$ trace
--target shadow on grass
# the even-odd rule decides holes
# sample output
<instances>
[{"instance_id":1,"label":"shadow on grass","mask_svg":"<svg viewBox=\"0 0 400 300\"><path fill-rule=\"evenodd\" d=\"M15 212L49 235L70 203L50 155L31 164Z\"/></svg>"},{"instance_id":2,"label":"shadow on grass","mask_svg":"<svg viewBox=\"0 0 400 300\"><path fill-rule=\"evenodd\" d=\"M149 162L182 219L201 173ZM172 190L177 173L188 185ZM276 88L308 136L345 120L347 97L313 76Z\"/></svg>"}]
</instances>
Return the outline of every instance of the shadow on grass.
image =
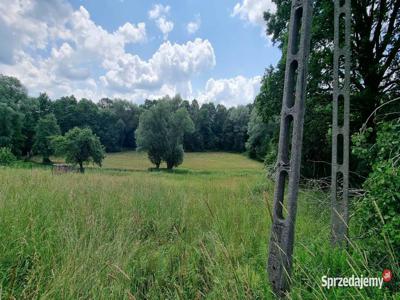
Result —
<instances>
[{"instance_id":1,"label":"shadow on grass","mask_svg":"<svg viewBox=\"0 0 400 300\"><path fill-rule=\"evenodd\" d=\"M221 173L221 172L212 171L208 170L196 170L181 168L176 168L172 169L162 168L134 169L116 168L104 167L86 166L85 170L91 173L112 173L116 174L119 173L123 174L132 173L146 173L151 172L164 174L189 175L215 175ZM37 169L50 170L53 168L53 164L43 164L42 162L32 161L18 161L8 167L20 169Z\"/></svg>"},{"instance_id":2,"label":"shadow on grass","mask_svg":"<svg viewBox=\"0 0 400 300\"><path fill-rule=\"evenodd\" d=\"M34 168L41 169L50 169L52 168L52 164L45 164L33 161L17 161L10 165L8 165L8 167L20 169L36 169Z\"/></svg>"},{"instance_id":3,"label":"shadow on grass","mask_svg":"<svg viewBox=\"0 0 400 300\"><path fill-rule=\"evenodd\" d=\"M183 174L187 174L191 172L189 169L176 169L158 168L148 168L148 171L153 172L163 172L168 173Z\"/></svg>"},{"instance_id":4,"label":"shadow on grass","mask_svg":"<svg viewBox=\"0 0 400 300\"><path fill-rule=\"evenodd\" d=\"M179 168L172 169L162 168L148 168L148 171L153 172L165 173L176 174L186 175L188 174L205 175L209 175L215 173L215 172L204 170L195 170Z\"/></svg>"}]
</instances>

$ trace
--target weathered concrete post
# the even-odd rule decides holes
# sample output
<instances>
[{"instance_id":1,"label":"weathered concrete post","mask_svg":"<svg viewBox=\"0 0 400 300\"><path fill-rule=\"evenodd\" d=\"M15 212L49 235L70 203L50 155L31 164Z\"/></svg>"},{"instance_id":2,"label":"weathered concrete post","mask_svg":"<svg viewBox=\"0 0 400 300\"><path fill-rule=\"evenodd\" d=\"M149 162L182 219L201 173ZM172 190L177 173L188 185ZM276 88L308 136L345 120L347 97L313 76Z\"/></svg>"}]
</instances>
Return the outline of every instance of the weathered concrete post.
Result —
<instances>
[{"instance_id":1,"label":"weathered concrete post","mask_svg":"<svg viewBox=\"0 0 400 300\"><path fill-rule=\"evenodd\" d=\"M282 104L279 143L273 211L273 221L269 247L269 254L267 270L273 290L278 296L283 296L289 289L289 278L291 271L294 236L294 228L296 215L298 190L300 171L305 102L308 57L309 55L312 15L312 0L292 0L285 76L283 100ZM288 192L285 200L285 184L288 178Z\"/></svg>"},{"instance_id":2,"label":"weathered concrete post","mask_svg":"<svg viewBox=\"0 0 400 300\"><path fill-rule=\"evenodd\" d=\"M350 103L350 79L351 57L351 42L350 38L351 30L351 0L334 0L334 57L333 90L333 112L332 135L332 173L331 190L332 212L332 243L337 246L346 246L348 238L348 198L349 176L349 125Z\"/></svg>"}]
</instances>

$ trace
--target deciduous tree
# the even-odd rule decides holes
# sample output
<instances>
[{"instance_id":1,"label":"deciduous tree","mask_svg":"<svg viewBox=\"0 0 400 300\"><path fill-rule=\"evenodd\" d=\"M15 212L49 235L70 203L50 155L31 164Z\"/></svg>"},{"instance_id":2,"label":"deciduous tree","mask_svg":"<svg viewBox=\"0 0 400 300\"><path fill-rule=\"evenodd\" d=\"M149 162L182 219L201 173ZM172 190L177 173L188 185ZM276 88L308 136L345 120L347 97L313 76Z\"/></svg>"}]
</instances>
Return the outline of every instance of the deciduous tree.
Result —
<instances>
[{"instance_id":1,"label":"deciduous tree","mask_svg":"<svg viewBox=\"0 0 400 300\"><path fill-rule=\"evenodd\" d=\"M33 150L38 154L42 155L43 159L43 163L50 163L50 156L54 153L54 149L51 141L54 136L60 135L60 131L61 132L54 114L48 114L39 120L36 126L35 131L36 132L35 137L35 141L33 145Z\"/></svg>"},{"instance_id":2,"label":"deciduous tree","mask_svg":"<svg viewBox=\"0 0 400 300\"><path fill-rule=\"evenodd\" d=\"M101 166L103 160L105 156L104 148L99 139L89 128L81 128L75 127L66 133L65 136L58 136L53 139L53 144L57 154L64 155L67 163L70 163L75 165L79 165L80 171L83 174L85 170L83 164L92 162L94 164Z\"/></svg>"},{"instance_id":3,"label":"deciduous tree","mask_svg":"<svg viewBox=\"0 0 400 300\"><path fill-rule=\"evenodd\" d=\"M173 101L166 99L160 100L141 115L138 128L136 132L136 138L138 145L138 149L145 150L148 152L148 156L151 161L158 169L162 161L165 161L169 170L175 167L182 163L183 159L183 139L185 132L191 132L195 129L193 123L189 116L188 111L184 108L177 108Z\"/></svg>"}]
</instances>

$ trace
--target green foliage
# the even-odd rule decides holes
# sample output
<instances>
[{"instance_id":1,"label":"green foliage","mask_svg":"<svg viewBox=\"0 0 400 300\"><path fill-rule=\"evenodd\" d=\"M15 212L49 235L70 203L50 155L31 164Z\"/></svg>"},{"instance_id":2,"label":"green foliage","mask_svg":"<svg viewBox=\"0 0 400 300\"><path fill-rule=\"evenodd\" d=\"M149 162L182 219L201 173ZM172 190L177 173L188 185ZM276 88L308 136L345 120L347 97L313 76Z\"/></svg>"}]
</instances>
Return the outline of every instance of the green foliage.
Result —
<instances>
[{"instance_id":1,"label":"green foliage","mask_svg":"<svg viewBox=\"0 0 400 300\"><path fill-rule=\"evenodd\" d=\"M228 109L220 103L216 106L212 103L204 103L200 108L197 101L193 100L191 104L182 102L181 106L187 110L194 124L195 130L191 133L186 133L184 137L184 149L190 151L210 151L221 150L239 152L244 152L247 138L247 127L250 113L252 109L251 105L245 106L232 107Z\"/></svg>"},{"instance_id":2,"label":"green foliage","mask_svg":"<svg viewBox=\"0 0 400 300\"><path fill-rule=\"evenodd\" d=\"M75 165L78 164L80 168L80 172L83 173L84 171L84 164L91 162L100 166L102 165L102 162L105 156L104 152L104 148L97 136L93 134L92 130L88 128L80 129L82 128L75 127L66 133L65 136L58 136L53 138L52 141L56 154L60 155L64 155L67 163L70 163Z\"/></svg>"},{"instance_id":3,"label":"green foliage","mask_svg":"<svg viewBox=\"0 0 400 300\"><path fill-rule=\"evenodd\" d=\"M369 127L362 131L353 135L352 140L354 145L352 150L356 157L364 160L368 162L369 166L373 167L377 163L384 161L393 160L397 164L398 164L400 153L400 119L380 122L377 127L376 143L371 143L369 138L372 133L373 135L373 129Z\"/></svg>"},{"instance_id":4,"label":"green foliage","mask_svg":"<svg viewBox=\"0 0 400 300\"><path fill-rule=\"evenodd\" d=\"M46 93L41 93L37 99L38 105L38 112L40 117L43 117L53 112L53 108L52 103L50 99Z\"/></svg>"},{"instance_id":5,"label":"green foliage","mask_svg":"<svg viewBox=\"0 0 400 300\"><path fill-rule=\"evenodd\" d=\"M358 204L358 222L362 228L363 232L373 239L368 242L373 245L373 250L379 253L386 250L379 247L386 238L396 254L400 253L400 166L393 166L392 162L388 161L384 161L375 164L372 172L364 184L366 195ZM386 263L391 257L385 257Z\"/></svg>"},{"instance_id":6,"label":"green foliage","mask_svg":"<svg viewBox=\"0 0 400 300\"><path fill-rule=\"evenodd\" d=\"M137 129L139 122L139 118L142 111L137 105L132 103L125 100L115 99L112 104L108 109L118 118L116 124L116 130L117 130L121 147L129 148L133 149L136 148L135 131Z\"/></svg>"},{"instance_id":7,"label":"green foliage","mask_svg":"<svg viewBox=\"0 0 400 300\"><path fill-rule=\"evenodd\" d=\"M98 126L95 132L99 137L102 144L104 145L107 152L116 152L121 150L120 139L120 132L115 124L118 122L117 117L110 110L106 109L104 110L100 110L97 117Z\"/></svg>"},{"instance_id":8,"label":"green foliage","mask_svg":"<svg viewBox=\"0 0 400 300\"><path fill-rule=\"evenodd\" d=\"M36 126L35 143L34 141L33 150L37 153L43 156L43 163L50 163L50 157L54 152L54 150L51 141L52 138L57 135L60 135L61 132L54 114L48 114L39 120Z\"/></svg>"},{"instance_id":9,"label":"green foliage","mask_svg":"<svg viewBox=\"0 0 400 300\"><path fill-rule=\"evenodd\" d=\"M38 99L34 98L27 98L20 101L18 107L19 112L23 115L22 130L22 134L24 138L24 142L22 148L22 154L26 155L29 158L32 154L35 132L35 128L40 117L40 112L39 103Z\"/></svg>"},{"instance_id":10,"label":"green foliage","mask_svg":"<svg viewBox=\"0 0 400 300\"><path fill-rule=\"evenodd\" d=\"M61 130L61 133L64 134L71 129L78 126L77 113L77 99L73 96L68 97L63 97L56 100L53 104L53 111L56 117Z\"/></svg>"},{"instance_id":11,"label":"green foliage","mask_svg":"<svg viewBox=\"0 0 400 300\"><path fill-rule=\"evenodd\" d=\"M89 127L99 137L101 142L105 147L108 152L115 152L120 151L124 148L136 148L136 143L134 133L137 128L139 117L141 110L137 105L124 100L117 99L113 100L107 98L101 99L98 105L87 99L76 100L72 95L71 97L63 97L55 101L53 105L53 110L60 125L62 134L75 127Z\"/></svg>"},{"instance_id":12,"label":"green foliage","mask_svg":"<svg viewBox=\"0 0 400 300\"><path fill-rule=\"evenodd\" d=\"M6 76L0 74L0 102L6 103L9 105L15 105L19 103L27 98L27 91L26 89L17 78Z\"/></svg>"},{"instance_id":13,"label":"green foliage","mask_svg":"<svg viewBox=\"0 0 400 300\"><path fill-rule=\"evenodd\" d=\"M368 129L354 136L354 140L355 146L353 150L356 155L368 162L372 170L364 184L365 195L357 204L357 224L359 224L361 232L365 233L368 238L367 242L369 251L373 253L372 257L379 257L381 266L394 258L392 257L383 256L382 241L386 241L385 248L391 249L394 254L400 253L400 119L387 122L382 122L378 125L377 130L376 143L372 145L368 142L368 135L372 133L372 129Z\"/></svg>"},{"instance_id":14,"label":"green foliage","mask_svg":"<svg viewBox=\"0 0 400 300\"><path fill-rule=\"evenodd\" d=\"M0 75L0 147L9 147L14 154L19 156L19 155L23 154L24 143L26 138L24 135L24 114L23 110L25 106L27 98L26 90L17 78Z\"/></svg>"},{"instance_id":15,"label":"green foliage","mask_svg":"<svg viewBox=\"0 0 400 300\"><path fill-rule=\"evenodd\" d=\"M197 131L200 137L201 137L200 142L200 146L202 151L206 149L211 150L215 150L218 143L216 135L214 131L214 124L216 116L216 109L214 103L206 103L201 106L197 118Z\"/></svg>"},{"instance_id":16,"label":"green foliage","mask_svg":"<svg viewBox=\"0 0 400 300\"><path fill-rule=\"evenodd\" d=\"M270 67L266 69L265 73L261 82L261 86L259 94L256 96L255 103L256 108L265 123L271 122L275 121L276 117L280 114L283 94L283 85L284 79L285 63L282 58L278 64L277 68Z\"/></svg>"},{"instance_id":17,"label":"green foliage","mask_svg":"<svg viewBox=\"0 0 400 300\"><path fill-rule=\"evenodd\" d=\"M247 106L240 106L233 108L229 108L227 118L224 125L224 149L238 152L243 152L246 150L245 145L248 137L247 133L250 114L251 108Z\"/></svg>"},{"instance_id":18,"label":"green foliage","mask_svg":"<svg viewBox=\"0 0 400 300\"><path fill-rule=\"evenodd\" d=\"M189 133L194 131L194 125L185 108L177 108L173 100L167 99L162 99L141 115L138 128L136 132L136 138L139 150L147 150L150 161L158 168L163 160L167 163L167 168L171 169L181 164L183 160L183 138L185 133Z\"/></svg>"},{"instance_id":19,"label":"green foliage","mask_svg":"<svg viewBox=\"0 0 400 300\"><path fill-rule=\"evenodd\" d=\"M0 147L9 147L15 155L19 155L23 153L21 151L24 139L22 133L22 129L23 115L15 110L10 106L5 103L0 103Z\"/></svg>"},{"instance_id":20,"label":"green foliage","mask_svg":"<svg viewBox=\"0 0 400 300\"><path fill-rule=\"evenodd\" d=\"M0 147L0 165L9 165L13 164L16 160L16 158L14 154L12 152L10 148L4 147Z\"/></svg>"},{"instance_id":21,"label":"green foliage","mask_svg":"<svg viewBox=\"0 0 400 300\"><path fill-rule=\"evenodd\" d=\"M36 98L31 98L27 96L26 90L16 78L1 75L0 80L0 122L0 145L9 146L16 155L26 155L27 160L32 156L34 148L36 127L40 119L49 114L54 114L62 134L64 134L75 127L83 128L88 127L99 137L107 152L118 152L124 149L135 149L137 145L135 134L138 127L140 115L158 104L158 100L147 100L140 106L125 100L104 98L96 104L88 99L77 100L73 95L51 101L47 94L43 93ZM215 151L222 150L240 152L245 151L245 144L247 140L247 122L252 108L250 104L246 108L240 107L232 107L228 109L222 104L205 103L200 106L196 100L190 102L177 95L171 99L168 95L164 100L170 101L173 113L181 108L187 112L194 125L194 130L185 131L181 147L171 148L171 154L167 157L179 157L184 151ZM152 147L148 152L155 164L161 163L161 159L158 154L156 148ZM179 159L171 164L180 164Z\"/></svg>"},{"instance_id":22,"label":"green foliage","mask_svg":"<svg viewBox=\"0 0 400 300\"><path fill-rule=\"evenodd\" d=\"M197 101L198 100L193 100L191 104L186 106L185 104L184 106L187 110L194 124L194 132L190 133L186 133L184 136L184 149L187 151L204 151L203 140L204 140L199 131L199 115L200 107Z\"/></svg>"},{"instance_id":23,"label":"green foliage","mask_svg":"<svg viewBox=\"0 0 400 300\"><path fill-rule=\"evenodd\" d=\"M251 113L250 118L248 125L248 135L249 137L246 143L246 149L250 158L253 158L262 161L264 160L267 153L268 147L271 143L271 139L273 135L277 128L274 124L268 124L264 123L261 117L260 117L256 108L254 108Z\"/></svg>"},{"instance_id":24,"label":"green foliage","mask_svg":"<svg viewBox=\"0 0 400 300\"><path fill-rule=\"evenodd\" d=\"M382 1L365 3L361 0L353 0L352 5L352 69L351 100L351 132L356 132L362 125L375 108L400 92L398 73L400 65L400 58L398 54L400 47L400 21L399 0ZM303 158L302 175L306 177L325 177L330 175L330 169L327 163L331 158L331 137L327 134L331 123L332 80L333 76L333 23L326 20L333 20L333 2L328 0L318 0L313 3L313 19L311 45L308 70L306 112L304 126L304 137L302 154ZM291 1L274 0L277 8L275 13L265 13L265 18L267 25L267 34L271 35L273 40L282 50L282 58L276 67L266 69L261 88L255 103L262 117L265 122L274 121L280 113L281 107L288 36L288 27L290 15ZM352 169L367 176L368 171L364 172L366 161L352 159ZM375 143L375 133L368 136L368 142ZM369 125L375 131L375 123L372 119ZM385 27L389 30L380 30Z\"/></svg>"}]
</instances>

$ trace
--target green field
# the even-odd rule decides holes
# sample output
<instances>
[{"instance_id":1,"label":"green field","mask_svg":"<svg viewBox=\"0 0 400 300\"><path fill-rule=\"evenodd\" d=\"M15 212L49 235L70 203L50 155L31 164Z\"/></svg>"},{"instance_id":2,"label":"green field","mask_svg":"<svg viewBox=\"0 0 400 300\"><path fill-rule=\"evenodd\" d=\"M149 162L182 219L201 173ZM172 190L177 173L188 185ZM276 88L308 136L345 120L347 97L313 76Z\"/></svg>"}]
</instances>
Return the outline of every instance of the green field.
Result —
<instances>
[{"instance_id":1,"label":"green field","mask_svg":"<svg viewBox=\"0 0 400 300\"><path fill-rule=\"evenodd\" d=\"M0 168L0 299L40 298L45 299L241 299L268 299L273 298L268 286L265 268L270 226L268 207L272 205L273 185L266 177L263 165L238 154L216 153L186 153L184 164L174 172L148 172L151 166L143 153L127 152L118 154L109 154L102 169L92 168L84 174L53 175L49 169ZM335 299L343 295L364 299L382 295L377 291L372 295L366 290L321 290L320 281L322 275L341 273L365 272L362 258L332 251L329 246L329 202L324 194L310 191L300 193L297 222L292 297L296 299Z\"/></svg>"}]
</instances>

